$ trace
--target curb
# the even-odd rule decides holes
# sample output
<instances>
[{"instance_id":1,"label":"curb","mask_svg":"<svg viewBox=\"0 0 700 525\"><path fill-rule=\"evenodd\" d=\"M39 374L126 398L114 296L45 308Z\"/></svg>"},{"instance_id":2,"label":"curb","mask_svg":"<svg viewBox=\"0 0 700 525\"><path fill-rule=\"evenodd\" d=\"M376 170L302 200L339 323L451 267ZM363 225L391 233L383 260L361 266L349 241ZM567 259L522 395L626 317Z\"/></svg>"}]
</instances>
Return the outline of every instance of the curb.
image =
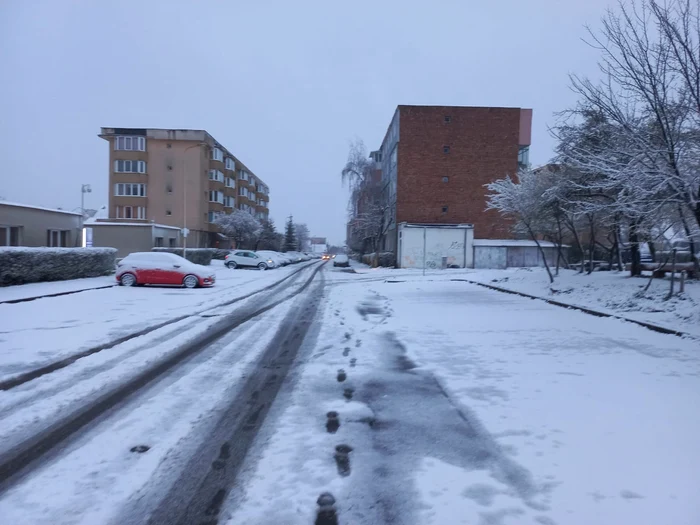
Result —
<instances>
[{"instance_id":1,"label":"curb","mask_svg":"<svg viewBox=\"0 0 700 525\"><path fill-rule=\"evenodd\" d=\"M449 279L453 281L465 282L487 288L492 290L515 295L535 300L539 300L556 306L579 311L598 317L612 318L635 324L656 332L666 334L695 339L700 339L698 336L685 332L668 328L655 324L628 318L619 315L603 312L586 307L566 303L509 289L504 288L466 279Z\"/></svg>"},{"instance_id":2,"label":"curb","mask_svg":"<svg viewBox=\"0 0 700 525\"><path fill-rule=\"evenodd\" d=\"M24 302L28 302L40 299L47 298L56 297L74 294L93 290L97 290L111 288L117 286L117 284L108 285L76 290L43 295L24 298L12 299L13 300L0 301L0 304L15 304Z\"/></svg>"}]
</instances>

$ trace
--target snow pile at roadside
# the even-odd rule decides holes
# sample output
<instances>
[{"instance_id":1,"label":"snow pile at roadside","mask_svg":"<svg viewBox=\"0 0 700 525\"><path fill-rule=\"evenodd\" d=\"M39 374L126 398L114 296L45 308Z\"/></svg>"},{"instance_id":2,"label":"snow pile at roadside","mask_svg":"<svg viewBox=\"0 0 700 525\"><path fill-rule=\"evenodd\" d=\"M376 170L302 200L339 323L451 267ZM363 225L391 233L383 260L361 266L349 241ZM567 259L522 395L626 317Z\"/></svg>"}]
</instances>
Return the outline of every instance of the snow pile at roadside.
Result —
<instances>
[{"instance_id":1,"label":"snow pile at roadside","mask_svg":"<svg viewBox=\"0 0 700 525\"><path fill-rule=\"evenodd\" d=\"M678 294L679 284L677 279L675 287L676 294L670 299L666 300L670 285L669 279L653 279L648 291L644 290L648 282L648 277L631 278L627 272L595 272L591 274L581 274L573 270L560 270L560 274L551 286L544 268L517 268L504 270L474 270L466 278L472 280L569 304L589 307L603 312L617 314L631 319L652 323L700 336L700 283L692 280L686 281L684 294Z\"/></svg>"}]
</instances>

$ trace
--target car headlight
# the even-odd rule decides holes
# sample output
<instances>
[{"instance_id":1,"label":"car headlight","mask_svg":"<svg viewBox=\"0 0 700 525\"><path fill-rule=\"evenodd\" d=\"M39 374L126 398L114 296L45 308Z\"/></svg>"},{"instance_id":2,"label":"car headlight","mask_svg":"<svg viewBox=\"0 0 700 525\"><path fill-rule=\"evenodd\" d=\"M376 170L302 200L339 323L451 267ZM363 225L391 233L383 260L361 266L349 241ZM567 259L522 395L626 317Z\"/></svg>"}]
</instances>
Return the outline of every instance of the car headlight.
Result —
<instances>
[{"instance_id":1,"label":"car headlight","mask_svg":"<svg viewBox=\"0 0 700 525\"><path fill-rule=\"evenodd\" d=\"M271 264L273 264L273 261L271 260L266 261Z\"/></svg>"}]
</instances>

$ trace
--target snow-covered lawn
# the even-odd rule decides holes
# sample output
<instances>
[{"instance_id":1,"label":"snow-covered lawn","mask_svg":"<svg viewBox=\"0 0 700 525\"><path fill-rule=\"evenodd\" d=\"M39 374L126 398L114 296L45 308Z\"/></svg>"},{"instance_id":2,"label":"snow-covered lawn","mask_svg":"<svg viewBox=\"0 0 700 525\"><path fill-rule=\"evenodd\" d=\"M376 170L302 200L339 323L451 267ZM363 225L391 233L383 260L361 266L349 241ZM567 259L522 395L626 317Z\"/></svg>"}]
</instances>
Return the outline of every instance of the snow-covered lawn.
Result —
<instances>
[{"instance_id":1,"label":"snow-covered lawn","mask_svg":"<svg viewBox=\"0 0 700 525\"><path fill-rule=\"evenodd\" d=\"M594 272L589 275L570 270L561 270L553 285L550 285L545 270L540 268L527 269L521 268L502 270L474 270L465 277L471 280L550 299L569 304L590 307L599 311L621 315L628 318L652 323L700 336L700 282L693 280L686 281L684 295L675 294L671 299L666 300L670 285L670 279L653 279L648 290L644 291L649 279L648 277L634 278L629 277L629 272ZM675 291L679 292L678 278L675 285Z\"/></svg>"},{"instance_id":2,"label":"snow-covered lawn","mask_svg":"<svg viewBox=\"0 0 700 525\"><path fill-rule=\"evenodd\" d=\"M173 318L194 313L232 299L243 296L276 282L308 263L263 272L255 270L228 270L221 264L216 264L217 284L211 288L193 289L158 287L131 288L115 287L15 304L0 304L0 379L15 375L80 351L153 326ZM42 283L46 290L53 290L56 283Z\"/></svg>"},{"instance_id":3,"label":"snow-covered lawn","mask_svg":"<svg viewBox=\"0 0 700 525\"><path fill-rule=\"evenodd\" d=\"M50 282L40 283L34 283L12 286L0 287L0 303L13 300L38 297L53 294L72 292L108 286L117 284L113 275L99 277Z\"/></svg>"},{"instance_id":4,"label":"snow-covered lawn","mask_svg":"<svg viewBox=\"0 0 700 525\"><path fill-rule=\"evenodd\" d=\"M466 283L407 277L404 282L369 281L361 274L354 285L342 274L331 274L319 337L273 409L226 506L227 524L312 524L319 494L329 490L336 498L341 523L499 524L580 525L658 524L693 525L700 523L700 461L698 404L700 400L700 357L696 341L658 333L617 319L601 318ZM340 476L333 455L338 444L350 445L350 475ZM326 412L338 411L341 425L336 434L326 433ZM352 401L345 401L343 392L352 387ZM338 381L339 368L348 375L343 382Z\"/></svg>"}]
</instances>

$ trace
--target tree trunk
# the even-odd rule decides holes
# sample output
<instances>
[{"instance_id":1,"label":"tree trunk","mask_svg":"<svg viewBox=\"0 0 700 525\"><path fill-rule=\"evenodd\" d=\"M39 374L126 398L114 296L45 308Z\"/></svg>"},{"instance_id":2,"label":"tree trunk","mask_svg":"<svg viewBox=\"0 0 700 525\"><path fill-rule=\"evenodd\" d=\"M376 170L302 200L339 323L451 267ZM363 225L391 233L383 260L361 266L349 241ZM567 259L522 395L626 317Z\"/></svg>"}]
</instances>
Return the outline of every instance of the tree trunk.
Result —
<instances>
[{"instance_id":1,"label":"tree trunk","mask_svg":"<svg viewBox=\"0 0 700 525\"><path fill-rule=\"evenodd\" d=\"M673 248L672 253L672 265L671 272L670 287L669 292L665 300L672 298L674 291L675 278L676 262L676 252L677 252L676 248Z\"/></svg>"},{"instance_id":2,"label":"tree trunk","mask_svg":"<svg viewBox=\"0 0 700 525\"><path fill-rule=\"evenodd\" d=\"M637 223L633 221L630 225L630 231L629 235L630 243L631 261L630 276L641 276L641 264L639 246L639 239L637 231Z\"/></svg>"},{"instance_id":3,"label":"tree trunk","mask_svg":"<svg viewBox=\"0 0 700 525\"><path fill-rule=\"evenodd\" d=\"M588 217L590 229L589 252L589 262L588 272L589 276L593 271L593 264L595 249L595 224L593 215L589 215Z\"/></svg>"},{"instance_id":4,"label":"tree trunk","mask_svg":"<svg viewBox=\"0 0 700 525\"><path fill-rule=\"evenodd\" d=\"M622 244L620 232L620 227L619 223L616 223L615 228L615 235L616 241L615 239L617 250L617 257L618 271L622 272L624 268L623 265L621 250L622 248Z\"/></svg>"},{"instance_id":5,"label":"tree trunk","mask_svg":"<svg viewBox=\"0 0 700 525\"><path fill-rule=\"evenodd\" d=\"M684 230L686 236L688 240L691 253L691 260L693 263L696 276L700 274L700 260L696 259L695 243L690 231L690 229L679 205L679 211L681 220ZM699 201L696 207L697 212L700 212L700 203ZM700 226L700 216L697 216L698 223ZM699 192L699 198L700 196L700 190Z\"/></svg>"},{"instance_id":6,"label":"tree trunk","mask_svg":"<svg viewBox=\"0 0 700 525\"><path fill-rule=\"evenodd\" d=\"M536 244L539 252L542 257L544 265L548 275L551 285L554 281L554 278L549 267L545 254L536 236L531 228L529 224L525 224L532 239Z\"/></svg>"},{"instance_id":7,"label":"tree trunk","mask_svg":"<svg viewBox=\"0 0 700 525\"><path fill-rule=\"evenodd\" d=\"M583 273L584 269L585 258L585 254L577 230L573 221L567 221L567 225L573 236L577 247L581 255L581 263L579 273Z\"/></svg>"}]
</instances>

